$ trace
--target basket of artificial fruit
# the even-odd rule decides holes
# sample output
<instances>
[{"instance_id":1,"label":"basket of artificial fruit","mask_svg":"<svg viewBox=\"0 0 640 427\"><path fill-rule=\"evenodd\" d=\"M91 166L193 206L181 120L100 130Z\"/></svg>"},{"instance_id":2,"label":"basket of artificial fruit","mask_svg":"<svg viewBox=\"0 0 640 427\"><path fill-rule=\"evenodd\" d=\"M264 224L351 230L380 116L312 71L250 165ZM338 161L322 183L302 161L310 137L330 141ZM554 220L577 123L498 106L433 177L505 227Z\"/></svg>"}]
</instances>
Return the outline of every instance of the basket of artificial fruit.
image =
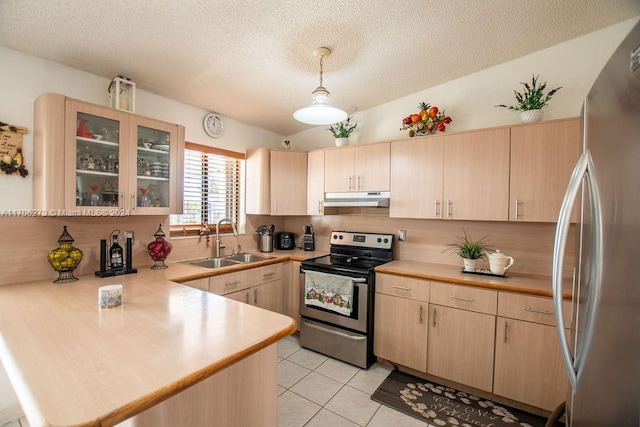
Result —
<instances>
[{"instance_id":1,"label":"basket of artificial fruit","mask_svg":"<svg viewBox=\"0 0 640 427\"><path fill-rule=\"evenodd\" d=\"M452 121L451 117L445 115L444 110L440 111L437 106L431 106L427 103L423 102L418 105L419 112L405 117L402 122L403 125L401 130L409 131L409 136L434 134L439 131L443 133L446 129L446 125Z\"/></svg>"}]
</instances>

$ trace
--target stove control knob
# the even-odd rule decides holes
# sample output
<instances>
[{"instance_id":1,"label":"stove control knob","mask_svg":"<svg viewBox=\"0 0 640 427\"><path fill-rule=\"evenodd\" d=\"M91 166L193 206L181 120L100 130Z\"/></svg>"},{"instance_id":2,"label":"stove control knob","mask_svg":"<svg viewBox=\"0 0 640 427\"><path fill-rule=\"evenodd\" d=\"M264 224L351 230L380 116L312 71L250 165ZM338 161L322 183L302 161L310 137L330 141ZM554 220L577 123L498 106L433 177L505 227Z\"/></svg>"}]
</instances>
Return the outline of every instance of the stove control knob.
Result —
<instances>
[{"instance_id":1,"label":"stove control knob","mask_svg":"<svg viewBox=\"0 0 640 427\"><path fill-rule=\"evenodd\" d=\"M342 240L343 239L343 235L339 235L339 239Z\"/></svg>"},{"instance_id":2,"label":"stove control knob","mask_svg":"<svg viewBox=\"0 0 640 427\"><path fill-rule=\"evenodd\" d=\"M388 242L388 238L384 238L383 241L386 245Z\"/></svg>"},{"instance_id":3,"label":"stove control knob","mask_svg":"<svg viewBox=\"0 0 640 427\"><path fill-rule=\"evenodd\" d=\"M379 236L377 239L378 244L379 243L383 241L382 240Z\"/></svg>"},{"instance_id":4,"label":"stove control knob","mask_svg":"<svg viewBox=\"0 0 640 427\"><path fill-rule=\"evenodd\" d=\"M337 234L334 234L333 237L333 239L337 239L338 238Z\"/></svg>"}]
</instances>

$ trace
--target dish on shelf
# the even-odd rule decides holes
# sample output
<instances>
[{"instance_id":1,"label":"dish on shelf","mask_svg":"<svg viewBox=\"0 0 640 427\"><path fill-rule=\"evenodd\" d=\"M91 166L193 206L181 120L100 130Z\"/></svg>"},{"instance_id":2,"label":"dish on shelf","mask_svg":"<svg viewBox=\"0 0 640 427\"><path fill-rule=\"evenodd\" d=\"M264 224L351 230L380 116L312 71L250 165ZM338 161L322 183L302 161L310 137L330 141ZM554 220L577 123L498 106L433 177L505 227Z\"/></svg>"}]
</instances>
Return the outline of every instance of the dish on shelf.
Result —
<instances>
[{"instance_id":1,"label":"dish on shelf","mask_svg":"<svg viewBox=\"0 0 640 427\"><path fill-rule=\"evenodd\" d=\"M169 145L159 144L155 144L150 148L163 151L169 151Z\"/></svg>"}]
</instances>

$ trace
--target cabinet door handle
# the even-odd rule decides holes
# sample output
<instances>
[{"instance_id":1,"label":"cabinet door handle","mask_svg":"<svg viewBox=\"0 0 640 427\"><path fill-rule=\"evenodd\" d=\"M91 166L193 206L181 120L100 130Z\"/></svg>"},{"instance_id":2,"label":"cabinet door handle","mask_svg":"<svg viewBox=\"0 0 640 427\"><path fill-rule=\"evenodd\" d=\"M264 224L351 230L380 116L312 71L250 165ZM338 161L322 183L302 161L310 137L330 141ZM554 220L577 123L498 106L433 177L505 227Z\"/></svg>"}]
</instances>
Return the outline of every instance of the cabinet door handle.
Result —
<instances>
[{"instance_id":1,"label":"cabinet door handle","mask_svg":"<svg viewBox=\"0 0 640 427\"><path fill-rule=\"evenodd\" d=\"M436 199L435 202L435 217L437 218L439 215L439 204L440 204L439 200Z\"/></svg>"},{"instance_id":2,"label":"cabinet door handle","mask_svg":"<svg viewBox=\"0 0 640 427\"><path fill-rule=\"evenodd\" d=\"M318 213L321 214L322 212L322 200L318 200Z\"/></svg>"},{"instance_id":3,"label":"cabinet door handle","mask_svg":"<svg viewBox=\"0 0 640 427\"><path fill-rule=\"evenodd\" d=\"M238 280L234 280L236 281L225 282L225 286L233 286L241 283L242 282Z\"/></svg>"},{"instance_id":4,"label":"cabinet door handle","mask_svg":"<svg viewBox=\"0 0 640 427\"><path fill-rule=\"evenodd\" d=\"M121 204L122 204L121 208L124 210L126 210L125 201L125 192L122 192L121 195Z\"/></svg>"},{"instance_id":5,"label":"cabinet door handle","mask_svg":"<svg viewBox=\"0 0 640 427\"><path fill-rule=\"evenodd\" d=\"M401 290L406 291L410 291L411 289L411 288L395 285L391 285L392 288Z\"/></svg>"},{"instance_id":6,"label":"cabinet door handle","mask_svg":"<svg viewBox=\"0 0 640 427\"><path fill-rule=\"evenodd\" d=\"M419 316L419 323L422 324L423 322L423 307L424 306L420 305Z\"/></svg>"},{"instance_id":7,"label":"cabinet door handle","mask_svg":"<svg viewBox=\"0 0 640 427\"><path fill-rule=\"evenodd\" d=\"M254 305L258 305L258 290L256 289L254 289Z\"/></svg>"},{"instance_id":8,"label":"cabinet door handle","mask_svg":"<svg viewBox=\"0 0 640 427\"><path fill-rule=\"evenodd\" d=\"M450 200L448 200L447 211L447 217L450 218L451 218L452 214L452 201Z\"/></svg>"},{"instance_id":9,"label":"cabinet door handle","mask_svg":"<svg viewBox=\"0 0 640 427\"><path fill-rule=\"evenodd\" d=\"M506 343L507 343L507 332L508 324L505 320L503 331L503 342Z\"/></svg>"},{"instance_id":10,"label":"cabinet door handle","mask_svg":"<svg viewBox=\"0 0 640 427\"><path fill-rule=\"evenodd\" d=\"M249 291L246 291L245 296L245 300L247 305L248 304L250 303L249 298Z\"/></svg>"},{"instance_id":11,"label":"cabinet door handle","mask_svg":"<svg viewBox=\"0 0 640 427\"><path fill-rule=\"evenodd\" d=\"M360 190L361 186L361 177L359 174L357 177L357 189Z\"/></svg>"},{"instance_id":12,"label":"cabinet door handle","mask_svg":"<svg viewBox=\"0 0 640 427\"><path fill-rule=\"evenodd\" d=\"M527 311L540 314L550 315L554 315L554 312L547 310L542 309L538 309L531 307L527 307L523 310Z\"/></svg>"},{"instance_id":13,"label":"cabinet door handle","mask_svg":"<svg viewBox=\"0 0 640 427\"><path fill-rule=\"evenodd\" d=\"M457 300L463 301L466 302L473 302L474 300L472 298L456 296L454 295L450 295L450 298Z\"/></svg>"},{"instance_id":14,"label":"cabinet door handle","mask_svg":"<svg viewBox=\"0 0 640 427\"><path fill-rule=\"evenodd\" d=\"M276 273L274 272L269 273L263 274L263 280L274 276Z\"/></svg>"},{"instance_id":15,"label":"cabinet door handle","mask_svg":"<svg viewBox=\"0 0 640 427\"><path fill-rule=\"evenodd\" d=\"M436 328L436 309L434 306L433 310L432 323L432 327Z\"/></svg>"},{"instance_id":16,"label":"cabinet door handle","mask_svg":"<svg viewBox=\"0 0 640 427\"><path fill-rule=\"evenodd\" d=\"M517 220L519 217L519 210L518 212L519 202L517 198L515 200L515 219Z\"/></svg>"},{"instance_id":17,"label":"cabinet door handle","mask_svg":"<svg viewBox=\"0 0 640 427\"><path fill-rule=\"evenodd\" d=\"M136 202L136 197L135 193L132 193L131 196L131 200L132 210L135 210L137 205Z\"/></svg>"},{"instance_id":18,"label":"cabinet door handle","mask_svg":"<svg viewBox=\"0 0 640 427\"><path fill-rule=\"evenodd\" d=\"M348 177L348 190L351 191L352 189L352 182L353 178L350 174Z\"/></svg>"}]
</instances>

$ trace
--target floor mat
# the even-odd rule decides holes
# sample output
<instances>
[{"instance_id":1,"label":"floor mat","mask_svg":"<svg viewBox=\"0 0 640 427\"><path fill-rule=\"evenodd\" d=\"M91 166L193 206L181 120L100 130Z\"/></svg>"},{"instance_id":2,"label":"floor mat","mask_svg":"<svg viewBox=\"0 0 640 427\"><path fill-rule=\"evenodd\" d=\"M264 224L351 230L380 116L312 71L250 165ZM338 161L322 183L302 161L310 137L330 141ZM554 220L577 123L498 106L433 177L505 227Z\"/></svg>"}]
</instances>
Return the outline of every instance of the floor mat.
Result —
<instances>
[{"instance_id":1,"label":"floor mat","mask_svg":"<svg viewBox=\"0 0 640 427\"><path fill-rule=\"evenodd\" d=\"M544 427L546 422L544 418L467 393L441 385L394 370L389 375L380 386L372 395L371 399L378 402L436 426L467 427Z\"/></svg>"}]
</instances>

